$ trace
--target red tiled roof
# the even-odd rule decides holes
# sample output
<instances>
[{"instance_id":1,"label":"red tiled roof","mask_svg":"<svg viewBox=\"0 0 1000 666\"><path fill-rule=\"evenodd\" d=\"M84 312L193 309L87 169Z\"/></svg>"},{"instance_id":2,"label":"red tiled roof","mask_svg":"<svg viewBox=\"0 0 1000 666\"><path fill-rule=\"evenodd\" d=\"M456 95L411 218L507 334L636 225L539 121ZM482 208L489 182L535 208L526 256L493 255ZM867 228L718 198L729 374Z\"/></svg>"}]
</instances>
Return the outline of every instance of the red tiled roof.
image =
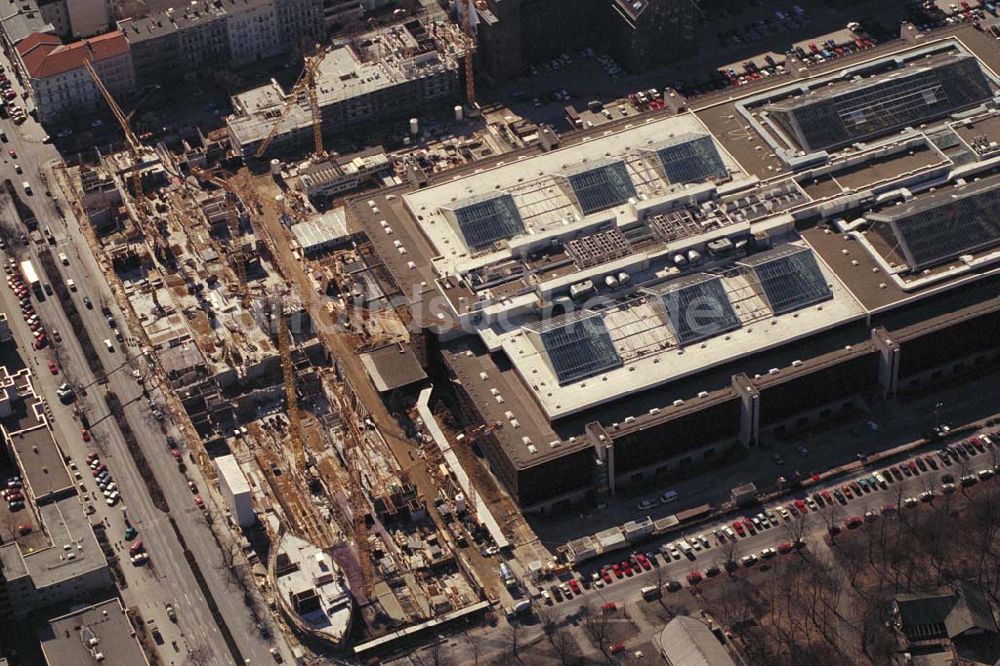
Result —
<instances>
[{"instance_id":1,"label":"red tiled roof","mask_svg":"<svg viewBox=\"0 0 1000 666\"><path fill-rule=\"evenodd\" d=\"M30 76L39 79L57 75L83 67L87 60L97 62L122 55L128 52L129 46L124 34L118 30L92 38L78 41L68 45L63 45L57 36L39 33L34 33L18 43L16 47Z\"/></svg>"}]
</instances>

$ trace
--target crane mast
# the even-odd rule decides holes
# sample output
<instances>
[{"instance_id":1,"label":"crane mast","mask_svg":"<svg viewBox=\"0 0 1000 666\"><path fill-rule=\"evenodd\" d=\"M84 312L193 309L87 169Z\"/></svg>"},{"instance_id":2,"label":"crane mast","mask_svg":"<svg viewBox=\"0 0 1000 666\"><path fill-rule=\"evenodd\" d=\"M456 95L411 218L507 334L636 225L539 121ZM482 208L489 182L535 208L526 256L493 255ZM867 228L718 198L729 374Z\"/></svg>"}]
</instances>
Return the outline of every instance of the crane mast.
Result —
<instances>
[{"instance_id":1,"label":"crane mast","mask_svg":"<svg viewBox=\"0 0 1000 666\"><path fill-rule=\"evenodd\" d=\"M304 445L301 429L301 423L291 356L290 336L284 314L279 312L278 317L278 341L287 407L287 412L290 424L290 437L295 471L299 473L305 472L306 464Z\"/></svg>"},{"instance_id":2,"label":"crane mast","mask_svg":"<svg viewBox=\"0 0 1000 666\"><path fill-rule=\"evenodd\" d=\"M122 128L128 145L134 161L132 177L135 197L137 203L142 196L141 170L142 158L142 145L132 130L129 123L129 117L125 115L109 91L90 60L85 60L84 65L107 104L116 120Z\"/></svg>"},{"instance_id":3,"label":"crane mast","mask_svg":"<svg viewBox=\"0 0 1000 666\"><path fill-rule=\"evenodd\" d=\"M318 157L323 154L322 121L316 88L316 74L319 66L329 49L329 47L311 57L307 57L301 74L288 95L278 117L254 154L255 158L260 159L269 148L285 119L294 107L306 96L309 104L314 143L314 155Z\"/></svg>"},{"instance_id":4,"label":"crane mast","mask_svg":"<svg viewBox=\"0 0 1000 666\"><path fill-rule=\"evenodd\" d=\"M345 447L345 463L348 469L349 477L350 505L352 515L354 536L357 544L364 589L365 598L370 599L374 592L374 576L369 549L368 530L366 519L368 508L362 493L360 477L359 448L364 436L359 427L356 413L349 406L342 391L337 396L341 414L341 421L347 424Z\"/></svg>"},{"instance_id":5,"label":"crane mast","mask_svg":"<svg viewBox=\"0 0 1000 666\"><path fill-rule=\"evenodd\" d=\"M464 57L464 61L466 92L466 99L470 109L474 108L476 104L474 76L474 53L475 39L472 22L472 14L475 6L473 0L464 0L464 7L463 26L467 40Z\"/></svg>"}]
</instances>

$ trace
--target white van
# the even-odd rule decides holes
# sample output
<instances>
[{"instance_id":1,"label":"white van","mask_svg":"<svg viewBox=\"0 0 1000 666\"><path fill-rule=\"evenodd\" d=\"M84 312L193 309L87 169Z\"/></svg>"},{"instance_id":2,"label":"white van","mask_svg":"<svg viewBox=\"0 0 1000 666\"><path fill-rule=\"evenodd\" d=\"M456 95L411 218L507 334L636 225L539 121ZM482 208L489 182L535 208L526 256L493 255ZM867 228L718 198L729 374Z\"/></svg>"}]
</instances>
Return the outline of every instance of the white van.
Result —
<instances>
[{"instance_id":1,"label":"white van","mask_svg":"<svg viewBox=\"0 0 1000 666\"><path fill-rule=\"evenodd\" d=\"M661 592L659 586L653 585L643 587L640 591L642 598L648 601L657 599L661 596Z\"/></svg>"},{"instance_id":2,"label":"white van","mask_svg":"<svg viewBox=\"0 0 1000 666\"><path fill-rule=\"evenodd\" d=\"M874 478L880 487L885 488L887 487L886 478L879 472L874 472L873 475Z\"/></svg>"},{"instance_id":3,"label":"white van","mask_svg":"<svg viewBox=\"0 0 1000 666\"><path fill-rule=\"evenodd\" d=\"M106 348L110 353L114 353L114 348L112 343L110 339L104 339L103 342Z\"/></svg>"}]
</instances>

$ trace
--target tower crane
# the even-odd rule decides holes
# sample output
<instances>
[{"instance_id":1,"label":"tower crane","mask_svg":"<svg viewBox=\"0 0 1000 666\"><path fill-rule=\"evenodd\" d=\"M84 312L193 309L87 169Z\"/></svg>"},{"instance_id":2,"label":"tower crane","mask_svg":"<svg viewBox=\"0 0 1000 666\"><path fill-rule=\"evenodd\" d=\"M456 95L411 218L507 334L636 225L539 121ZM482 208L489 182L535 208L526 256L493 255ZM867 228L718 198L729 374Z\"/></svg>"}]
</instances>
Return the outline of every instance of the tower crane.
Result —
<instances>
[{"instance_id":1,"label":"tower crane","mask_svg":"<svg viewBox=\"0 0 1000 666\"><path fill-rule=\"evenodd\" d=\"M316 73L322 60L329 51L328 46L314 55L306 58L304 67L299 77L289 93L277 119L254 154L255 158L260 159L270 146L283 122L293 108L300 103L303 93L307 96L310 109L314 143L314 155L318 157L323 154L322 121L316 88Z\"/></svg>"},{"instance_id":2,"label":"tower crane","mask_svg":"<svg viewBox=\"0 0 1000 666\"><path fill-rule=\"evenodd\" d=\"M359 449L363 436L358 425L358 417L347 403L343 391L338 391L337 398L341 414L341 421L347 424L344 456L349 475L350 506L352 515L354 536L357 544L365 598L369 600L374 593L374 577L369 546L366 516L368 509L362 493L360 478L360 466L356 461L360 456Z\"/></svg>"},{"instance_id":3,"label":"tower crane","mask_svg":"<svg viewBox=\"0 0 1000 666\"><path fill-rule=\"evenodd\" d=\"M122 128L134 162L132 174L135 198L137 203L142 196L141 170L142 160L142 145L132 130L129 123L132 114L126 116L100 77L93 65L92 61L88 59L83 63L109 107L116 120Z\"/></svg>"},{"instance_id":4,"label":"tower crane","mask_svg":"<svg viewBox=\"0 0 1000 666\"><path fill-rule=\"evenodd\" d=\"M301 427L301 423L291 356L290 336L284 314L280 311L277 316L279 349L287 406L287 411L290 424L290 437L292 448L294 468L297 473L304 473L306 468L306 459Z\"/></svg>"},{"instance_id":5,"label":"tower crane","mask_svg":"<svg viewBox=\"0 0 1000 666\"><path fill-rule=\"evenodd\" d=\"M141 174L143 159L143 146L132 130L130 124L132 113L125 115L94 67L91 60L84 60L84 65L107 103L113 115L122 129L133 160L132 180L135 203L134 207L138 225L147 240L152 242L151 251L154 257L160 255L161 259L170 255L170 250L165 241L150 223L145 214L142 203L143 194Z\"/></svg>"},{"instance_id":6,"label":"tower crane","mask_svg":"<svg viewBox=\"0 0 1000 666\"><path fill-rule=\"evenodd\" d=\"M476 105L475 87L474 80L474 57L475 37L472 22L472 13L475 7L474 0L464 0L464 7L463 26L467 41L464 56L465 81L466 85L466 100L470 110L474 109Z\"/></svg>"}]
</instances>

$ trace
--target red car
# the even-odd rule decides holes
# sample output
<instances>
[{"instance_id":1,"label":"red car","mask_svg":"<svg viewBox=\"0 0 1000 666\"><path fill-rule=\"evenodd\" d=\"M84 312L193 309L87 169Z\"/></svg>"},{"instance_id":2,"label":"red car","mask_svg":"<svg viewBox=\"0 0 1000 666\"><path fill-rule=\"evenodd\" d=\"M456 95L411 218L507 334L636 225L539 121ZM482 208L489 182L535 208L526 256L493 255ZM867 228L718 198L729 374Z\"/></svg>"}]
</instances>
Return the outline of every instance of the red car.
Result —
<instances>
[{"instance_id":1,"label":"red car","mask_svg":"<svg viewBox=\"0 0 1000 666\"><path fill-rule=\"evenodd\" d=\"M194 498L195 504L200 508L204 508L204 504L203 500L200 495L195 495Z\"/></svg>"},{"instance_id":2,"label":"red car","mask_svg":"<svg viewBox=\"0 0 1000 666\"><path fill-rule=\"evenodd\" d=\"M616 578L621 579L623 575L621 567L617 564L612 564L612 570Z\"/></svg>"},{"instance_id":3,"label":"red car","mask_svg":"<svg viewBox=\"0 0 1000 666\"><path fill-rule=\"evenodd\" d=\"M645 570L651 570L652 566L647 557L643 553L638 553L636 558L640 566Z\"/></svg>"},{"instance_id":4,"label":"red car","mask_svg":"<svg viewBox=\"0 0 1000 666\"><path fill-rule=\"evenodd\" d=\"M577 595L581 594L581 589L579 584L576 579L570 579L568 582L569 587L572 589L573 593ZM201 504L198 505L201 506ZM199 497L200 500L200 496Z\"/></svg>"},{"instance_id":5,"label":"red car","mask_svg":"<svg viewBox=\"0 0 1000 666\"><path fill-rule=\"evenodd\" d=\"M9 156L12 158L17 158L17 154L15 150L11 147L8 151Z\"/></svg>"},{"instance_id":6,"label":"red car","mask_svg":"<svg viewBox=\"0 0 1000 666\"><path fill-rule=\"evenodd\" d=\"M793 550L792 544L788 542L785 542L780 544L777 548L778 552L782 554L787 554Z\"/></svg>"},{"instance_id":7,"label":"red car","mask_svg":"<svg viewBox=\"0 0 1000 666\"><path fill-rule=\"evenodd\" d=\"M852 516L847 519L845 523L849 529L854 529L858 527L863 523L863 519L859 516Z\"/></svg>"},{"instance_id":8,"label":"red car","mask_svg":"<svg viewBox=\"0 0 1000 666\"><path fill-rule=\"evenodd\" d=\"M827 490L824 490L820 493L826 503L831 504L832 504L833 501L831 493Z\"/></svg>"},{"instance_id":9,"label":"red car","mask_svg":"<svg viewBox=\"0 0 1000 666\"><path fill-rule=\"evenodd\" d=\"M842 493L850 500L853 496L853 492L849 484L844 484L841 488Z\"/></svg>"},{"instance_id":10,"label":"red car","mask_svg":"<svg viewBox=\"0 0 1000 666\"><path fill-rule=\"evenodd\" d=\"M808 509L804 501L800 499L794 500L794 504L796 508L801 514L805 514L808 510Z\"/></svg>"},{"instance_id":11,"label":"red car","mask_svg":"<svg viewBox=\"0 0 1000 666\"><path fill-rule=\"evenodd\" d=\"M741 536L745 536L745 531L742 522L737 520L732 523L733 529Z\"/></svg>"},{"instance_id":12,"label":"red car","mask_svg":"<svg viewBox=\"0 0 1000 666\"><path fill-rule=\"evenodd\" d=\"M35 350L39 350L45 347L47 343L46 335L43 333L36 337L34 344L33 342L33 347Z\"/></svg>"},{"instance_id":13,"label":"red car","mask_svg":"<svg viewBox=\"0 0 1000 666\"><path fill-rule=\"evenodd\" d=\"M602 568L601 573L602 578L606 584L612 584L613 580L607 568Z\"/></svg>"},{"instance_id":14,"label":"red car","mask_svg":"<svg viewBox=\"0 0 1000 666\"><path fill-rule=\"evenodd\" d=\"M613 612L617 610L617 606L614 601L609 601L602 604L601 607L602 612L609 613Z\"/></svg>"},{"instance_id":15,"label":"red car","mask_svg":"<svg viewBox=\"0 0 1000 666\"><path fill-rule=\"evenodd\" d=\"M619 641L609 646L609 652L613 655L624 651L625 649L624 645L622 641Z\"/></svg>"},{"instance_id":16,"label":"red car","mask_svg":"<svg viewBox=\"0 0 1000 666\"><path fill-rule=\"evenodd\" d=\"M50 372L54 375L59 375L59 369L57 364L55 360L50 359L47 364Z\"/></svg>"},{"instance_id":17,"label":"red car","mask_svg":"<svg viewBox=\"0 0 1000 666\"><path fill-rule=\"evenodd\" d=\"M697 584L703 580L703 577L701 573L697 571L692 571L687 574L687 579L689 584L693 585Z\"/></svg>"},{"instance_id":18,"label":"red car","mask_svg":"<svg viewBox=\"0 0 1000 666\"><path fill-rule=\"evenodd\" d=\"M96 478L103 472L107 470L107 466L103 463L92 469L92 476Z\"/></svg>"},{"instance_id":19,"label":"red car","mask_svg":"<svg viewBox=\"0 0 1000 666\"><path fill-rule=\"evenodd\" d=\"M91 440L91 434L89 430L87 429L82 429L81 431L81 435L84 442L87 442Z\"/></svg>"}]
</instances>

